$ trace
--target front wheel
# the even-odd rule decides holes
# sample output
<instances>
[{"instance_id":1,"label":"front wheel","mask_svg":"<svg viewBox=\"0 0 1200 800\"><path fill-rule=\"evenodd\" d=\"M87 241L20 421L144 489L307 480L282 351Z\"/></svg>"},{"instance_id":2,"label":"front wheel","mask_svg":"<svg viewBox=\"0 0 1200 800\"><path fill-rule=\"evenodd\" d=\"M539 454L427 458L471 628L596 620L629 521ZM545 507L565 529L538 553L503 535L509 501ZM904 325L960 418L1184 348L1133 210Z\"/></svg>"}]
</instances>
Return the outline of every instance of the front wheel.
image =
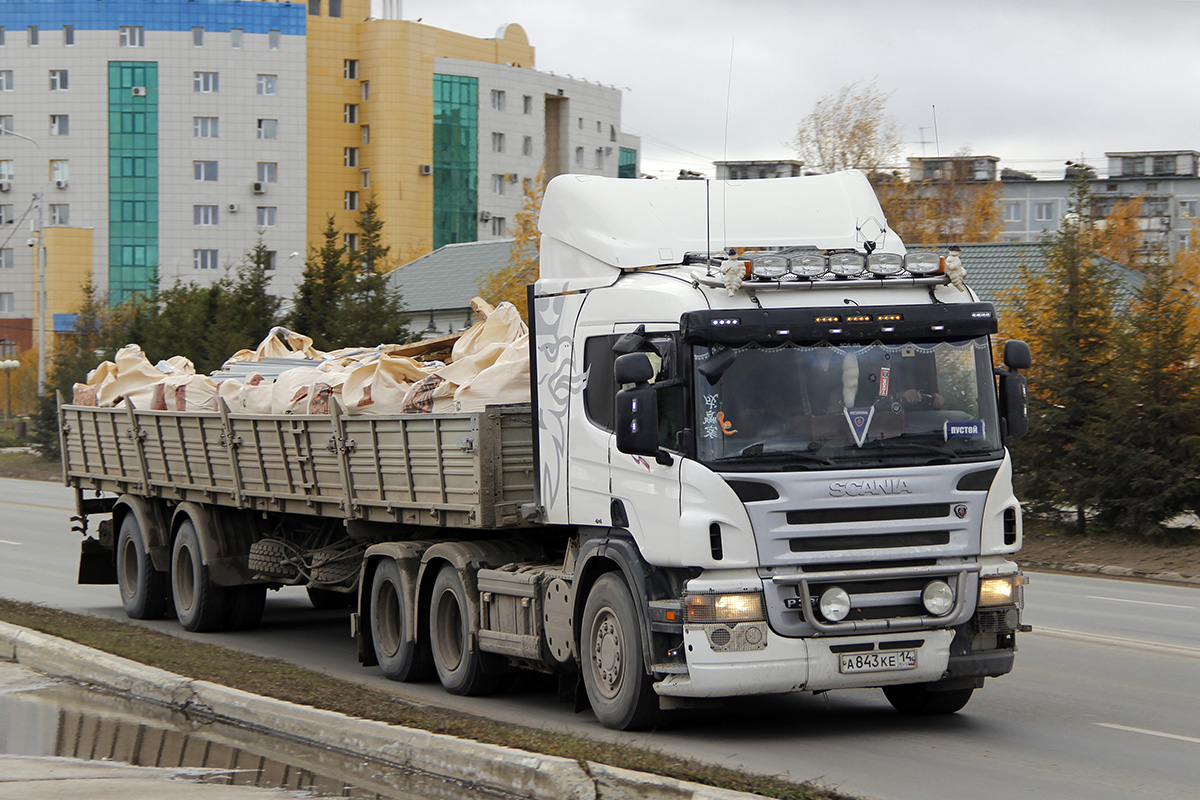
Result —
<instances>
[{"instance_id":1,"label":"front wheel","mask_svg":"<svg viewBox=\"0 0 1200 800\"><path fill-rule=\"evenodd\" d=\"M653 679L644 670L643 645L634 601L626 584L619 574L610 572L600 577L590 591L584 610L580 654L584 685L592 708L600 722L606 727L619 730L633 730L653 727L661 718L658 698L653 689Z\"/></svg>"},{"instance_id":2,"label":"front wheel","mask_svg":"<svg viewBox=\"0 0 1200 800\"><path fill-rule=\"evenodd\" d=\"M931 688L934 684L906 684L883 687L885 696L894 708L901 713L927 715L950 714L961 710L971 699L974 689L970 687L945 691L936 691Z\"/></svg>"},{"instance_id":3,"label":"front wheel","mask_svg":"<svg viewBox=\"0 0 1200 800\"><path fill-rule=\"evenodd\" d=\"M159 619L165 615L169 602L168 575L155 569L142 532L134 514L130 512L123 517L118 536L116 555L116 568L122 603L128 617L141 620Z\"/></svg>"},{"instance_id":4,"label":"front wheel","mask_svg":"<svg viewBox=\"0 0 1200 800\"><path fill-rule=\"evenodd\" d=\"M193 632L208 632L222 628L227 607L226 587L215 584L210 578L208 569L203 562L199 539L194 523L191 519L185 519L178 529L172 551L171 572L172 593L178 619L184 629Z\"/></svg>"}]
</instances>

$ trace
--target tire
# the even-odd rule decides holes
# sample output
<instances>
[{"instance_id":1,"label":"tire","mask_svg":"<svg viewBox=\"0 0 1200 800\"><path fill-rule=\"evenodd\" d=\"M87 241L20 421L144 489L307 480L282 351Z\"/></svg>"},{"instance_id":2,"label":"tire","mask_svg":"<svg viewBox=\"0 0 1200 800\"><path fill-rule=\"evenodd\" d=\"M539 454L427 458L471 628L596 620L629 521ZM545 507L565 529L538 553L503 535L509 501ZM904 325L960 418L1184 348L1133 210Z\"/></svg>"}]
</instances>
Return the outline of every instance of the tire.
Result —
<instances>
[{"instance_id":1,"label":"tire","mask_svg":"<svg viewBox=\"0 0 1200 800\"><path fill-rule=\"evenodd\" d=\"M604 726L615 730L635 730L653 727L661 721L662 714L651 676L644 672L643 644L633 597L624 580L619 574L610 572L600 577L592 587L584 607L580 648L581 667L584 686L593 711Z\"/></svg>"},{"instance_id":2,"label":"tire","mask_svg":"<svg viewBox=\"0 0 1200 800\"><path fill-rule=\"evenodd\" d=\"M225 587L227 607L222 622L222 627L229 630L247 630L255 628L260 624L264 611L267 588L266 584L248 584L232 587Z\"/></svg>"},{"instance_id":3,"label":"tire","mask_svg":"<svg viewBox=\"0 0 1200 800\"><path fill-rule=\"evenodd\" d=\"M349 609L353 607L355 599L354 592L342 592L316 587L307 587L307 593L310 601L314 608L320 610L328 610Z\"/></svg>"},{"instance_id":4,"label":"tire","mask_svg":"<svg viewBox=\"0 0 1200 800\"><path fill-rule=\"evenodd\" d=\"M124 609L128 617L141 620L160 619L166 614L169 603L168 575L155 569L135 514L129 512L122 518L116 549L116 563L117 581Z\"/></svg>"},{"instance_id":5,"label":"tire","mask_svg":"<svg viewBox=\"0 0 1200 800\"><path fill-rule=\"evenodd\" d=\"M902 713L923 715L950 714L960 711L971 699L974 689L970 687L945 691L936 691L931 688L937 684L909 684L884 687L883 692L894 709Z\"/></svg>"},{"instance_id":6,"label":"tire","mask_svg":"<svg viewBox=\"0 0 1200 800\"><path fill-rule=\"evenodd\" d=\"M387 559L380 563L375 571L370 592L370 630L375 655L384 676L394 681L415 682L430 679L434 673L434 667L428 643L421 644L406 637L413 610L413 594L408 591L395 560Z\"/></svg>"},{"instance_id":7,"label":"tire","mask_svg":"<svg viewBox=\"0 0 1200 800\"><path fill-rule=\"evenodd\" d=\"M434 581L429 606L429 634L432 659L439 679L446 690L453 694L467 696L487 694L494 691L498 683L497 676L485 671L483 654L471 647L470 607L466 590L460 575L450 564L441 568Z\"/></svg>"},{"instance_id":8,"label":"tire","mask_svg":"<svg viewBox=\"0 0 1200 800\"><path fill-rule=\"evenodd\" d=\"M171 573L172 592L177 618L184 629L193 632L209 632L221 629L227 607L227 589L212 582L208 573L208 569L203 563L199 539L194 523L191 519L185 519L178 529L172 550Z\"/></svg>"}]
</instances>

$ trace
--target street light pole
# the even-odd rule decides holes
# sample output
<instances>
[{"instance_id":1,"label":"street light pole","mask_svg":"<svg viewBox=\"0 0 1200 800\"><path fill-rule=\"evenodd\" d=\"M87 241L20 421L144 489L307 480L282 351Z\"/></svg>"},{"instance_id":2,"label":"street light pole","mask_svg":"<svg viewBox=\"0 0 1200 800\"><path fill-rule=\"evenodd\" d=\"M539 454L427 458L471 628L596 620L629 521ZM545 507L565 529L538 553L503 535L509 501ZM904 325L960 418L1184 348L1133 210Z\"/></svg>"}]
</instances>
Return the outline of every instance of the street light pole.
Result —
<instances>
[{"instance_id":1,"label":"street light pole","mask_svg":"<svg viewBox=\"0 0 1200 800\"><path fill-rule=\"evenodd\" d=\"M43 214L45 199L45 193L34 193L33 198L37 205L38 245L39 249L38 260L38 341L37 394L39 398L45 396L46 368L46 297L45 278L47 255L46 251ZM32 143L40 151L40 142L30 137L0 128L0 135L9 135Z\"/></svg>"}]
</instances>

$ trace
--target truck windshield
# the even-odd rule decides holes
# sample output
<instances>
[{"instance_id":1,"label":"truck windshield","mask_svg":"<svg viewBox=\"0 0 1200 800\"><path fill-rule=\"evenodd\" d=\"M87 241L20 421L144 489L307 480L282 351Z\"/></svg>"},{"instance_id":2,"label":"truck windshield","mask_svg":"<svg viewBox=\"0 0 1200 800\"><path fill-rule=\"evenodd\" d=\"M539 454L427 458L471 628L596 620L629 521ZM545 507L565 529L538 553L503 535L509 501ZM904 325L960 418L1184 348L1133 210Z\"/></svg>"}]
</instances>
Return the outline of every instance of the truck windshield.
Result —
<instances>
[{"instance_id":1,"label":"truck windshield","mask_svg":"<svg viewBox=\"0 0 1200 800\"><path fill-rule=\"evenodd\" d=\"M784 345L770 348L753 344L728 351L701 346L693 348L696 392L697 452L700 460L720 468L773 470L846 468L858 465L943 463L948 460L992 455L1001 449L991 357L987 336L958 341L882 343L863 345ZM729 361L723 370L704 369L705 362L714 357Z\"/></svg>"}]
</instances>

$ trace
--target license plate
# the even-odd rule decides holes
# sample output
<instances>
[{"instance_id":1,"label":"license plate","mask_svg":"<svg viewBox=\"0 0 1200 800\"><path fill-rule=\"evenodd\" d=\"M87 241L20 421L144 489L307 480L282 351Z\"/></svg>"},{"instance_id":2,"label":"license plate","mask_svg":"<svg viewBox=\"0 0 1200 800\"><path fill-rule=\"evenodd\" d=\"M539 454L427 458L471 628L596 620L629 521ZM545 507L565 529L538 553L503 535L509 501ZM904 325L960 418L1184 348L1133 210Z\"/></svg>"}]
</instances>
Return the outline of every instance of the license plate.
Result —
<instances>
[{"instance_id":1,"label":"license plate","mask_svg":"<svg viewBox=\"0 0 1200 800\"><path fill-rule=\"evenodd\" d=\"M840 655L839 671L844 674L912 670L916 668L917 664L916 650L897 650L899 651L846 654Z\"/></svg>"}]
</instances>

